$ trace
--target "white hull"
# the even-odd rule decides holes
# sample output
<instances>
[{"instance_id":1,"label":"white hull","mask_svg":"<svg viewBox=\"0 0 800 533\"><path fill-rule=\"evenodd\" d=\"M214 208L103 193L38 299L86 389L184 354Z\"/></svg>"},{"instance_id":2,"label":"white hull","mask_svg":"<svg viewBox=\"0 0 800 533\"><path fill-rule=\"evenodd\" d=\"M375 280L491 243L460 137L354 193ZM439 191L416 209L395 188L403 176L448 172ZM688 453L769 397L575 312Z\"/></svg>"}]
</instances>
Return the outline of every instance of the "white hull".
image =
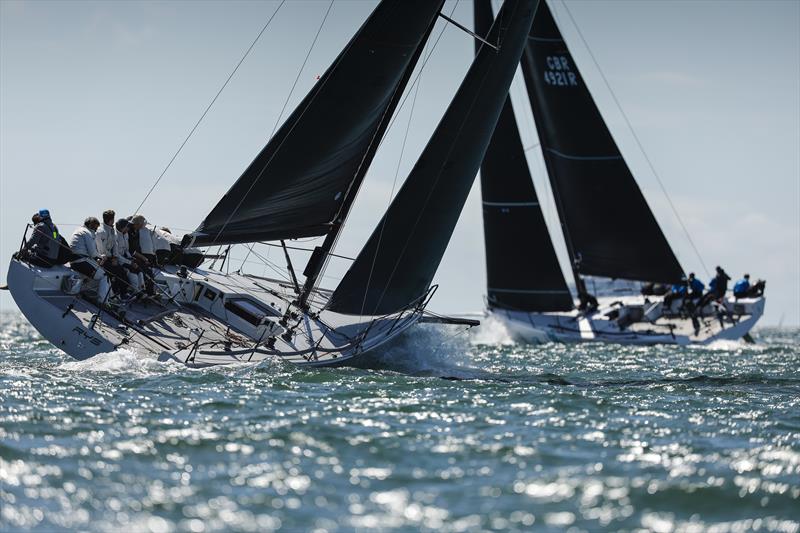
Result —
<instances>
[{"instance_id":1,"label":"white hull","mask_svg":"<svg viewBox=\"0 0 800 533\"><path fill-rule=\"evenodd\" d=\"M647 303L640 295L626 297L600 298L598 311L587 314L578 311L549 313L533 313L495 309L489 310L489 315L502 323L515 340L529 343L560 342L598 342L640 345L669 344L685 345L694 344L707 344L719 340L738 340L747 335L764 313L765 297L741 299L725 298L724 306L715 304L707 306L697 318L698 330L690 316L681 315L678 311L679 302L674 302L672 312L662 313L663 303L661 297L648 297Z\"/></svg>"},{"instance_id":2,"label":"white hull","mask_svg":"<svg viewBox=\"0 0 800 533\"><path fill-rule=\"evenodd\" d=\"M311 312L303 312L290 304L296 296L290 283L240 274L226 274L210 270L188 269L189 277L180 277L175 267L168 267L155 275L157 289L162 296L160 302L133 303L116 313L103 312L83 294L68 294L63 288L78 275L66 267L38 268L14 259L9 266L8 287L22 313L45 338L72 357L81 360L122 347L141 353L157 355L161 360L176 360L191 366L203 366L262 360L274 356L298 365L325 366L342 364L393 339L421 319L429 295L401 312L386 316L349 316L318 309L327 301L328 291L316 291L311 299L314 303ZM294 314L286 321L281 322L288 306Z\"/></svg>"}]
</instances>

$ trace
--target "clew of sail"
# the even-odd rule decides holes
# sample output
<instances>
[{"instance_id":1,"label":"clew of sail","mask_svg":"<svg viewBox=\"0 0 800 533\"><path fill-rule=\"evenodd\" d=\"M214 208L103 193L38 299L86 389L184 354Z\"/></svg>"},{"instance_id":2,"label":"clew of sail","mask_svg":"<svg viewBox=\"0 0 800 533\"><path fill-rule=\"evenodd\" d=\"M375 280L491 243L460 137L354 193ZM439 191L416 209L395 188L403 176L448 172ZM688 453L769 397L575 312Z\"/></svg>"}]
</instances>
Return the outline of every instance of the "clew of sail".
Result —
<instances>
[{"instance_id":1,"label":"clew of sail","mask_svg":"<svg viewBox=\"0 0 800 533\"><path fill-rule=\"evenodd\" d=\"M577 275L582 274L643 281L676 282L682 277L683 271L609 131L574 61L546 3L542 2L533 25L522 63L522 68L541 143L541 147L569 252Z\"/></svg>"},{"instance_id":2,"label":"clew of sail","mask_svg":"<svg viewBox=\"0 0 800 533\"><path fill-rule=\"evenodd\" d=\"M443 0L383 0L296 109L201 224L194 235L196 245L229 244L325 235L329 231L349 194L358 189L405 85L435 22Z\"/></svg>"},{"instance_id":3,"label":"clew of sail","mask_svg":"<svg viewBox=\"0 0 800 533\"><path fill-rule=\"evenodd\" d=\"M549 312L571 310L573 306L572 296L560 267L533 184L514 115L511 99L507 97L481 166L481 187L487 270L487 294L489 307L523 311ZM487 35L493 19L490 0L474 0L475 31L480 35Z\"/></svg>"},{"instance_id":4,"label":"clew of sail","mask_svg":"<svg viewBox=\"0 0 800 533\"><path fill-rule=\"evenodd\" d=\"M500 43L499 52L485 45L481 48L461 85L416 164L379 224L332 295L327 309L346 314L380 315L399 311L423 296L429 287L443 255L474 180L502 108L529 32L538 0L507 0L500 11L487 41Z\"/></svg>"}]
</instances>

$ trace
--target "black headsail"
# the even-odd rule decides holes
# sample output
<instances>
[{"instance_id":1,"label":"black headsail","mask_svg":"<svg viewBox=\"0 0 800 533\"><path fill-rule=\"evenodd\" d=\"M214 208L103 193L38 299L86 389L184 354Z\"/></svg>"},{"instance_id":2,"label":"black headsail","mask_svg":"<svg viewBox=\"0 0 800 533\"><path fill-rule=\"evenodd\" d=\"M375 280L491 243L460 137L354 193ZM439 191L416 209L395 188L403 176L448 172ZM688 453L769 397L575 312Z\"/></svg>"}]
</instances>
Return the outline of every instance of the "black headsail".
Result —
<instances>
[{"instance_id":1,"label":"black headsail","mask_svg":"<svg viewBox=\"0 0 800 533\"><path fill-rule=\"evenodd\" d=\"M548 7L543 0L537 13L522 62L522 67L553 192L580 290L580 274L644 281L675 282L681 278L683 271L601 116L567 47Z\"/></svg>"},{"instance_id":2,"label":"black headsail","mask_svg":"<svg viewBox=\"0 0 800 533\"><path fill-rule=\"evenodd\" d=\"M383 0L308 94L246 170L206 218L195 233L197 245L240 243L324 235L330 230L336 218L342 216L341 209L346 197L358 189L405 85L435 21L443 0Z\"/></svg>"},{"instance_id":3,"label":"black headsail","mask_svg":"<svg viewBox=\"0 0 800 533\"><path fill-rule=\"evenodd\" d=\"M534 187L518 130L510 97L507 97L481 167L481 186L486 254L488 303L490 307L524 311L546 312L572 310L573 300L557 258ZM475 31L480 35L487 35L493 19L490 0L474 0ZM481 47L476 42L476 50Z\"/></svg>"},{"instance_id":4,"label":"black headsail","mask_svg":"<svg viewBox=\"0 0 800 533\"><path fill-rule=\"evenodd\" d=\"M484 44L434 133L389 209L331 297L328 308L340 313L376 315L398 311L423 296L429 288L475 178L500 113L529 31L538 0L506 0L488 38L489 42L499 42L499 52Z\"/></svg>"}]
</instances>

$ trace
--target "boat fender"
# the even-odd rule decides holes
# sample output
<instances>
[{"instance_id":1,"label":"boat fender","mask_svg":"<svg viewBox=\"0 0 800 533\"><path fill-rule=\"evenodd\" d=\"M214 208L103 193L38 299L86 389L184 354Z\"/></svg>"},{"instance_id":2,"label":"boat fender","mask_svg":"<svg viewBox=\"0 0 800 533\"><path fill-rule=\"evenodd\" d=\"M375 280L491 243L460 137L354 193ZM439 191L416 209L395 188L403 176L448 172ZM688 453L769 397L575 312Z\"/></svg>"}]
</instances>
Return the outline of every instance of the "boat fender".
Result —
<instances>
[{"instance_id":1,"label":"boat fender","mask_svg":"<svg viewBox=\"0 0 800 533\"><path fill-rule=\"evenodd\" d=\"M63 314L62 315L62 319L67 317L66 316L74 309L74 303L70 303Z\"/></svg>"}]
</instances>

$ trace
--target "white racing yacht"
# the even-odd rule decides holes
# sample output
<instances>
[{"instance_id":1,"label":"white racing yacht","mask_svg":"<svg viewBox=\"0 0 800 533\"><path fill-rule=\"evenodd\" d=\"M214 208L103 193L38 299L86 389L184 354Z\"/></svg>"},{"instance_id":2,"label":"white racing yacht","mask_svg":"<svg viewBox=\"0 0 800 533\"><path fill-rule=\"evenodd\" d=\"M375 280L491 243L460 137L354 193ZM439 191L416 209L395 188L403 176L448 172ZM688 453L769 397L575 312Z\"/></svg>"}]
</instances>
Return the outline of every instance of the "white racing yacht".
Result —
<instances>
[{"instance_id":1,"label":"white racing yacht","mask_svg":"<svg viewBox=\"0 0 800 533\"><path fill-rule=\"evenodd\" d=\"M302 237L324 237L298 279L287 251L286 279L273 279L218 269L173 265L153 270L152 285L156 296L112 306L98 300L94 283L65 266L38 267L25 260L26 253L17 254L10 264L7 285L21 311L45 338L77 360L122 347L195 366L214 365L276 357L301 365L331 365L344 363L386 343L420 321L453 322L425 311L436 289L432 281L484 155L527 39L538 0L507 0L487 34L474 61L420 157L374 231L338 285L331 291L317 286L359 188L438 17L444 0L382 0L330 67L239 178L193 233L184 238L183 245L205 248L271 242L286 248L285 241Z\"/></svg>"},{"instance_id":2,"label":"white racing yacht","mask_svg":"<svg viewBox=\"0 0 800 533\"><path fill-rule=\"evenodd\" d=\"M522 71L572 271L576 300L563 274L531 178L510 98L506 101L480 170L487 269L487 314L501 321L515 338L526 341L595 341L640 344L704 344L720 339L749 339L748 333L765 311L763 294L738 299L729 294L700 306L698 301L678 298L666 304L663 296L639 287L680 284L685 274L606 125L574 61L545 0L539 5L521 63ZM491 0L475 0L475 23L478 34L492 23ZM635 290L589 294L587 280L612 287L622 285Z\"/></svg>"}]
</instances>

